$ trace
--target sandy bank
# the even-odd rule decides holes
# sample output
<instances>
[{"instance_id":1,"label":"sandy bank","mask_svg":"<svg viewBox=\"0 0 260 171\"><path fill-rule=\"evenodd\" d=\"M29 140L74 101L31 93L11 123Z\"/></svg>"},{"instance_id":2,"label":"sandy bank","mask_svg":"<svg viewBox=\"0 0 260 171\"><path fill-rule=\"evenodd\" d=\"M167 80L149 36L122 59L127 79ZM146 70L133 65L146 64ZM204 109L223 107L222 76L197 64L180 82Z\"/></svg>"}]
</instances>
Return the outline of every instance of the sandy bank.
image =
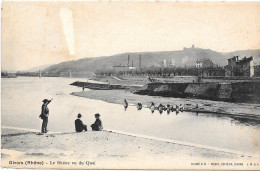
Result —
<instances>
[{"instance_id":1,"label":"sandy bank","mask_svg":"<svg viewBox=\"0 0 260 171\"><path fill-rule=\"evenodd\" d=\"M58 168L62 167L71 168L105 168L109 169L122 168L143 169L152 168L198 168L198 166L194 166L190 163L197 162L203 162L207 163L214 162L222 162L231 161L237 162L241 161L246 162L254 158L235 154L184 145L131 136L106 131L98 132L91 132L93 131L78 133L55 133L43 135L37 135L36 132L17 130L2 128L2 167L15 167L19 168L23 167L30 168L36 167L49 168ZM10 164L9 161L23 162L24 163L29 160L32 161L43 161L44 165L28 165ZM78 163L77 165L57 165L57 161L73 161ZM88 162L94 162L94 165L79 165L80 161ZM209 168L213 167L209 165L207 166L203 166L203 168ZM49 161L56 162L56 164L51 165Z\"/></svg>"},{"instance_id":2,"label":"sandy bank","mask_svg":"<svg viewBox=\"0 0 260 171\"><path fill-rule=\"evenodd\" d=\"M79 92L73 92L72 95L83 97L100 100L111 103L122 104L124 99L127 99L130 105L136 105L137 103L141 103L145 106L149 106L153 101L157 106L161 103L165 105L168 104L172 105L177 104L184 104L185 109L186 111L206 113L213 113L218 114L236 116L234 117L248 118L260 120L260 104L234 103L218 101L214 101L208 100L180 98L163 97L143 95L134 94L129 91L125 90L89 90L91 91ZM196 108L197 103L199 107Z\"/></svg>"}]
</instances>

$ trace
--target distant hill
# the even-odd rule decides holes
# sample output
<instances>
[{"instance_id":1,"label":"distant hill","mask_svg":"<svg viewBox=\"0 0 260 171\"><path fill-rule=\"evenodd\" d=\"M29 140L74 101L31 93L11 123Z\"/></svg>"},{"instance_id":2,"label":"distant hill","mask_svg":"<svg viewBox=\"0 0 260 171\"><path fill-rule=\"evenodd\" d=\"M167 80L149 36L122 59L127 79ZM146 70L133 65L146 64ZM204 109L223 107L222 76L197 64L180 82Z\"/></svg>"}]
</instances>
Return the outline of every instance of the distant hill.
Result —
<instances>
[{"instance_id":1,"label":"distant hill","mask_svg":"<svg viewBox=\"0 0 260 171\"><path fill-rule=\"evenodd\" d=\"M47 65L43 65L36 67L26 70L23 71L26 72L36 72L40 70L43 70L49 67L50 66L54 65L53 64L49 64Z\"/></svg>"},{"instance_id":2,"label":"distant hill","mask_svg":"<svg viewBox=\"0 0 260 171\"><path fill-rule=\"evenodd\" d=\"M242 57L241 54L248 56L254 56L254 59L258 61L260 58L260 50L251 50L222 53L214 51L209 49L193 48L184 48L183 50L177 51L150 52L128 53L124 53L111 56L107 56L90 58L85 58L73 61L69 61L60 63L55 65L52 65L44 69L43 71L48 72L67 72L70 70L73 72L95 72L96 69L107 68L112 68L113 65L119 65L117 64L128 65L128 55L130 55L130 65L132 65L132 60L134 66L137 67L139 66L139 57L141 54L141 63L142 67L148 67L161 65L164 59L169 63L174 60L176 66L195 66L197 59L208 58L212 60L216 64L220 66L227 65L227 59L235 55L238 55Z\"/></svg>"}]
</instances>

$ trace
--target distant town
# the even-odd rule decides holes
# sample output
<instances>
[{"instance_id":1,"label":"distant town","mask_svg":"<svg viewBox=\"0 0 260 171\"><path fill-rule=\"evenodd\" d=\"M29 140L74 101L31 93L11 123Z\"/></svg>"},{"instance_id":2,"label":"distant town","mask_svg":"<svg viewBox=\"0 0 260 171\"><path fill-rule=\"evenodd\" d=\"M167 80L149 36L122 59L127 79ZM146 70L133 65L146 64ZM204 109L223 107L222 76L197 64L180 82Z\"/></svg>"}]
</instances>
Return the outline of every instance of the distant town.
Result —
<instances>
[{"instance_id":1,"label":"distant town","mask_svg":"<svg viewBox=\"0 0 260 171\"><path fill-rule=\"evenodd\" d=\"M142 54L139 55L138 65L132 58L129 54L125 56L125 62L118 63L114 60L114 64L109 67L104 67L98 68L94 71L96 75L109 76L114 75L118 76L122 75L143 76L167 77L182 76L212 77L242 77L246 78L253 77L260 77L260 64L254 63L254 56L231 56L227 61L227 65L223 66L216 64L216 62L209 58L201 56L201 58L197 58L195 62L190 66L177 66L176 63L181 62L173 58L169 60L161 58L161 63L155 63L149 67L143 64L142 58ZM14 72L2 71L0 75L4 78L10 78L22 76L37 77L77 77L78 72L68 68L62 71L52 71L40 70L32 72L28 71L20 71ZM194 49L195 47L193 44L190 49ZM185 51L188 48L184 48Z\"/></svg>"}]
</instances>

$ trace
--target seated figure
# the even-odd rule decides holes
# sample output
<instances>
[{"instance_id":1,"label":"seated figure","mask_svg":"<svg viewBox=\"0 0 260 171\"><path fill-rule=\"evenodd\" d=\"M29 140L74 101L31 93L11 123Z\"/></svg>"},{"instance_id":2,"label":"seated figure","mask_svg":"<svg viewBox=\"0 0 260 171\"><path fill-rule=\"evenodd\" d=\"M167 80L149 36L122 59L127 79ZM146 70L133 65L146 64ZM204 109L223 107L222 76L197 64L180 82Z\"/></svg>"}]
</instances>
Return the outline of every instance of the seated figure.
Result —
<instances>
[{"instance_id":1,"label":"seated figure","mask_svg":"<svg viewBox=\"0 0 260 171\"><path fill-rule=\"evenodd\" d=\"M142 104L141 103L137 103L137 110L141 110L142 108Z\"/></svg>"},{"instance_id":2,"label":"seated figure","mask_svg":"<svg viewBox=\"0 0 260 171\"><path fill-rule=\"evenodd\" d=\"M82 115L79 113L77 117L78 117L75 121L75 128L76 132L81 132L84 131L82 130L87 131L87 125L84 125L82 121L81 120Z\"/></svg>"},{"instance_id":3,"label":"seated figure","mask_svg":"<svg viewBox=\"0 0 260 171\"><path fill-rule=\"evenodd\" d=\"M102 121L99 119L100 115L98 112L96 115L95 113L96 122L95 120L94 124L91 125L92 129L92 131L102 131L103 129Z\"/></svg>"}]
</instances>

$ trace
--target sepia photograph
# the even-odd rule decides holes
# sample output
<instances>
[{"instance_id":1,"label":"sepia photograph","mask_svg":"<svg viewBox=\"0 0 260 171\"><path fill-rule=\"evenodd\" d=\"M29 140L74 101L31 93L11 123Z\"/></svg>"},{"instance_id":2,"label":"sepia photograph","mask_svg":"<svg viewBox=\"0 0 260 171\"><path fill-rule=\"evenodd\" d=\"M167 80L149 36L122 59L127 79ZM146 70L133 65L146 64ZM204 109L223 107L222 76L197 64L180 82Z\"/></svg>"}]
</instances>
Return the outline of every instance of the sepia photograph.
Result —
<instances>
[{"instance_id":1,"label":"sepia photograph","mask_svg":"<svg viewBox=\"0 0 260 171\"><path fill-rule=\"evenodd\" d=\"M1 168L22 169L136 169L229 170L260 170L260 1L251 2L217 1L213 2L193 1L60 1L5 1L1 2Z\"/></svg>"}]
</instances>

